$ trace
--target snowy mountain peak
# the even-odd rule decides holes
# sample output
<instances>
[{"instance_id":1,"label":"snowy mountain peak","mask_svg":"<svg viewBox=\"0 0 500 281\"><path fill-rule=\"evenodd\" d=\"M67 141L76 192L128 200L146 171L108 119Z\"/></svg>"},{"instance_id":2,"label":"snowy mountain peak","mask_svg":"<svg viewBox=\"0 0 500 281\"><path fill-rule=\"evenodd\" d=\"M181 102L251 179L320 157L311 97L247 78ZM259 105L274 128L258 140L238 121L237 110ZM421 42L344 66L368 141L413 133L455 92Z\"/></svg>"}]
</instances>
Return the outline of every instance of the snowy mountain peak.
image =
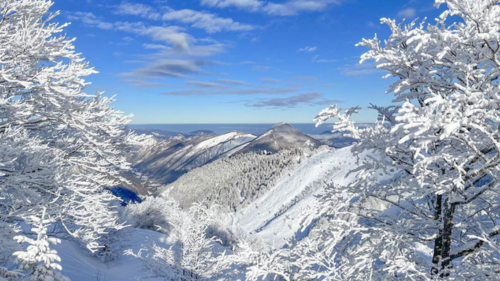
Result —
<instances>
[{"instance_id":1,"label":"snowy mountain peak","mask_svg":"<svg viewBox=\"0 0 500 281\"><path fill-rule=\"evenodd\" d=\"M155 145L155 147L146 147L131 159L131 161L136 169L147 174L161 183L169 183L174 181L180 176L188 171L206 164L225 154L225 153L253 140L257 137L255 135L234 131L218 136L204 135L186 140L165 140Z\"/></svg>"},{"instance_id":2,"label":"snowy mountain peak","mask_svg":"<svg viewBox=\"0 0 500 281\"><path fill-rule=\"evenodd\" d=\"M277 123L270 128L274 128L283 126L287 126L291 127L292 126L284 122L280 122L278 123Z\"/></svg>"},{"instance_id":3,"label":"snowy mountain peak","mask_svg":"<svg viewBox=\"0 0 500 281\"><path fill-rule=\"evenodd\" d=\"M317 148L322 144L319 141L306 135L292 126L284 122L280 122L271 127L270 129L251 142L245 145L246 146L237 153L257 152L264 151L272 153L275 153L283 150L298 149L306 147L311 148Z\"/></svg>"}]
</instances>

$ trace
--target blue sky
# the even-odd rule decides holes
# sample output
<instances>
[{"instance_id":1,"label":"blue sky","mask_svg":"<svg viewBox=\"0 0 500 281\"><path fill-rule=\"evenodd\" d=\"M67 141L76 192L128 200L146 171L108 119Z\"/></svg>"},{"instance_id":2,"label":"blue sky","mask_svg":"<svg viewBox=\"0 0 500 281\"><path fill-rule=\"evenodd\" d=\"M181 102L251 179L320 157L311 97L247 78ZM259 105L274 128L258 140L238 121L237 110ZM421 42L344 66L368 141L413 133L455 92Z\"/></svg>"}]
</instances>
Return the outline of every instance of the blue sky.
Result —
<instances>
[{"instance_id":1,"label":"blue sky","mask_svg":"<svg viewBox=\"0 0 500 281\"><path fill-rule=\"evenodd\" d=\"M128 114L134 113L133 124L188 123L273 123L282 121L290 123L309 123L321 109L335 103L344 108L359 105L365 108L371 102L381 105L389 104L392 96L384 94L391 81L381 79L384 73L376 70L370 62L359 65L359 57L366 49L354 46L363 38L372 38L376 32L380 38L388 38L388 28L379 24L380 17L411 20L417 17L434 19L440 13L433 6L433 0L168 0L134 1L108 0L56 0L53 9L62 11L57 21L72 23L66 30L68 36L77 38L75 46L99 73L87 78L93 83L86 91L105 91L107 95L117 95L115 107ZM363 110L356 119L361 122L373 122L376 116L369 110Z\"/></svg>"}]
</instances>

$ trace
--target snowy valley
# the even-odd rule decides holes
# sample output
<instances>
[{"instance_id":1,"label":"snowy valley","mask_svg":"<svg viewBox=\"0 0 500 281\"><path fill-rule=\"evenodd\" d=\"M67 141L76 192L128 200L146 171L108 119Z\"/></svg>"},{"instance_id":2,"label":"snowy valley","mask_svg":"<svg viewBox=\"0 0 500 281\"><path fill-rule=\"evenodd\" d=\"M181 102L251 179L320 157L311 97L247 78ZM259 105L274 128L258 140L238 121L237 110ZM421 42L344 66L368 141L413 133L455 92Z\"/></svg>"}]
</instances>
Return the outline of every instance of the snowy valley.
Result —
<instances>
[{"instance_id":1,"label":"snowy valley","mask_svg":"<svg viewBox=\"0 0 500 281\"><path fill-rule=\"evenodd\" d=\"M182 214L199 201L208 208L215 204L219 206L215 215L220 221L211 223L220 230L214 233L220 242L212 241L231 253L243 241L250 241L256 250L274 251L293 241L299 241L307 236L314 223L306 224L312 214L314 222L320 217L314 208L318 196L331 184L341 188L353 180L355 174L347 175L356 165L356 159L347 148L337 149L326 146L296 130L288 124L280 123L259 137L236 132L232 132L218 136L201 136L186 140L174 152L166 153L171 147L170 142L181 143L176 140L155 140L150 147L143 147L134 155L136 172L152 183L149 196L142 196L143 203L124 206L122 212L135 227L130 227L116 233L119 237L118 248L136 253L156 245L168 248L178 243L168 234L173 230L159 229L168 227L173 215L168 213L173 209ZM132 256L118 256L104 265L94 257L84 255L77 244L63 240L62 244L55 247L62 259L63 274L77 281L84 276L90 280L98 278L105 280L126 280L127 276L136 276L137 280L164 280L165 276L148 267L151 261L138 259ZM211 276L218 280L245 279L246 271L241 268L235 273ZM169 183L162 175L168 174L170 168L184 173L174 181ZM155 161L167 174L152 168ZM161 206L179 204L178 208L171 206L165 209ZM180 165L168 165L172 159ZM245 146L252 148L244 151ZM204 159L197 162L192 159Z\"/></svg>"},{"instance_id":2,"label":"snowy valley","mask_svg":"<svg viewBox=\"0 0 500 281\"><path fill-rule=\"evenodd\" d=\"M413 0L409 1L273 0L128 1L114 0L61 1L45 0L0 0L0 281L147 281L246 280L250 281L369 280L459 281L500 279L500 0ZM387 27L371 39L364 39L356 45L365 49L359 65L352 64L352 34L376 27L373 16ZM296 45L312 38L323 44L332 39L330 52L321 47ZM101 76L80 52L81 47L105 70ZM390 100L374 97L379 106L364 99L383 91L394 96ZM384 73L385 85L369 77ZM262 123L287 119L305 123ZM392 11L396 19L387 18L385 9ZM95 85L85 80L95 74ZM138 110L138 119L127 112ZM417 16L429 12L429 19ZM234 16L250 23L237 22ZM324 58L336 54L338 59Z\"/></svg>"}]
</instances>

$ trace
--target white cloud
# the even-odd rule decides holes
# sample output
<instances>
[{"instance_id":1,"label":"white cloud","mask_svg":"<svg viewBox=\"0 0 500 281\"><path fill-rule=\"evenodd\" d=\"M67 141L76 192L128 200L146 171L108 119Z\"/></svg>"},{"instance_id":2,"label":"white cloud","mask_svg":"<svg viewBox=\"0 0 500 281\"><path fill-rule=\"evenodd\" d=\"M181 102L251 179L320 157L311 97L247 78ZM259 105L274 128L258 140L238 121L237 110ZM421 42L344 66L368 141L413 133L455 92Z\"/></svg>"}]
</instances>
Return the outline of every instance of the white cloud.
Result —
<instances>
[{"instance_id":1,"label":"white cloud","mask_svg":"<svg viewBox=\"0 0 500 281\"><path fill-rule=\"evenodd\" d=\"M147 49L160 50L166 50L170 49L170 47L160 44L155 44L145 43L144 42L143 47Z\"/></svg>"},{"instance_id":2,"label":"white cloud","mask_svg":"<svg viewBox=\"0 0 500 281\"><path fill-rule=\"evenodd\" d=\"M133 83L129 86L139 88L150 88L167 87L171 87L172 85L164 83L156 82L151 82L140 79L128 79L127 81Z\"/></svg>"},{"instance_id":3,"label":"white cloud","mask_svg":"<svg viewBox=\"0 0 500 281\"><path fill-rule=\"evenodd\" d=\"M379 74L384 72L383 70L375 68L375 64L366 62L362 64L358 63L353 65L346 65L342 67L338 68L342 73L343 74L347 76L359 76L366 75Z\"/></svg>"},{"instance_id":4,"label":"white cloud","mask_svg":"<svg viewBox=\"0 0 500 281\"><path fill-rule=\"evenodd\" d=\"M261 78L260 80L264 83L280 83L284 81L282 81L277 79L271 78Z\"/></svg>"},{"instance_id":5,"label":"white cloud","mask_svg":"<svg viewBox=\"0 0 500 281\"><path fill-rule=\"evenodd\" d=\"M370 20L367 24L368 27L372 28L379 29L381 28L380 24L375 24L375 23L371 21Z\"/></svg>"},{"instance_id":6,"label":"white cloud","mask_svg":"<svg viewBox=\"0 0 500 281\"><path fill-rule=\"evenodd\" d=\"M86 25L99 28L102 29L108 30L113 29L113 24L108 22L103 21L97 17L92 13L88 12L75 12L75 13L68 15L68 19L71 20L79 20Z\"/></svg>"},{"instance_id":7,"label":"white cloud","mask_svg":"<svg viewBox=\"0 0 500 281\"><path fill-rule=\"evenodd\" d=\"M170 9L162 15L161 19L165 21L177 21L183 23L190 24L194 27L206 30L209 33L213 33L223 31L249 31L254 29L254 26L246 24L242 24L238 22L236 22L229 18L223 18L207 12L201 12L188 9L176 10Z\"/></svg>"},{"instance_id":8,"label":"white cloud","mask_svg":"<svg viewBox=\"0 0 500 281\"><path fill-rule=\"evenodd\" d=\"M220 63L215 61L203 60L192 60L170 59L165 59L150 63L143 67L135 70L131 72L121 74L121 76L128 78L135 78L139 77L144 78L159 78L166 77L183 78L190 74L210 74L202 68L210 66L219 65Z\"/></svg>"},{"instance_id":9,"label":"white cloud","mask_svg":"<svg viewBox=\"0 0 500 281\"><path fill-rule=\"evenodd\" d=\"M249 83L242 81L238 80L226 79L217 79L214 81L221 83L235 85L250 85Z\"/></svg>"},{"instance_id":10,"label":"white cloud","mask_svg":"<svg viewBox=\"0 0 500 281\"><path fill-rule=\"evenodd\" d=\"M102 29L109 30L113 29L133 33L139 35L151 37L154 41L162 41L172 45L175 50L179 52L187 52L190 48L190 43L194 43L195 41L193 37L186 33L182 32L182 28L175 26L147 26L141 22L124 22L120 21L112 23L103 21L98 18L92 13L75 12L67 17L71 20L79 20L86 25Z\"/></svg>"},{"instance_id":11,"label":"white cloud","mask_svg":"<svg viewBox=\"0 0 500 281\"><path fill-rule=\"evenodd\" d=\"M228 87L217 83L212 82L196 81L186 81L187 86L188 85L200 87L205 88L221 88Z\"/></svg>"},{"instance_id":12,"label":"white cloud","mask_svg":"<svg viewBox=\"0 0 500 281\"><path fill-rule=\"evenodd\" d=\"M167 95L183 96L200 95L255 95L260 94L273 95L288 94L298 92L298 89L288 88L276 88L256 88L236 90L215 90L199 89L201 88L195 89L191 89L179 91L172 91L161 93Z\"/></svg>"},{"instance_id":13,"label":"white cloud","mask_svg":"<svg viewBox=\"0 0 500 281\"><path fill-rule=\"evenodd\" d=\"M332 63L337 62L337 60L331 59L322 59L318 58L321 56L317 55L312 58L312 62L319 63Z\"/></svg>"},{"instance_id":14,"label":"white cloud","mask_svg":"<svg viewBox=\"0 0 500 281\"><path fill-rule=\"evenodd\" d=\"M246 104L247 106L254 107L282 107L293 108L300 104L307 104L317 100L323 97L323 94L318 92L314 92L312 93L308 93L282 98L276 98L263 100L252 104Z\"/></svg>"},{"instance_id":15,"label":"white cloud","mask_svg":"<svg viewBox=\"0 0 500 281\"><path fill-rule=\"evenodd\" d=\"M149 25L144 22L131 22L125 21L107 22L91 13L78 12L68 15L68 19L81 21L85 25L105 30L119 31L148 38L151 42L144 42L142 46L147 50L153 50L153 52L149 51L144 54L135 54L141 59L135 61L140 66L119 75L132 84L131 86L144 88L165 86L162 80L166 78L184 78L199 74L214 74L206 69L216 65L223 65L224 63L208 59L200 59L200 57L209 57L225 51L225 45L211 38L198 39L185 32L186 28L174 25ZM115 14L140 16L144 18L160 20L165 16L165 20L192 24L209 31L246 29L247 27L238 24L229 19L225 20L207 13L188 10L177 11L165 8L160 15L149 6L141 4L129 4L125 3L117 7ZM190 81L189 85L201 87L225 87L216 83L208 82ZM127 36L123 37L123 44L135 41L134 36ZM139 79L141 82L134 82L129 79ZM208 28L210 22L214 23ZM124 55L116 53L115 55Z\"/></svg>"},{"instance_id":16,"label":"white cloud","mask_svg":"<svg viewBox=\"0 0 500 281\"><path fill-rule=\"evenodd\" d=\"M272 68L268 66L255 66L250 69L253 71L268 71Z\"/></svg>"},{"instance_id":17,"label":"white cloud","mask_svg":"<svg viewBox=\"0 0 500 281\"><path fill-rule=\"evenodd\" d=\"M192 27L206 30L209 33L214 33L224 31L250 31L256 28L252 25L239 23L229 18L223 18L211 13L204 11L197 11L189 9L175 10L169 7L163 7L164 12L160 13L152 7L144 4L121 3L117 8L115 12L117 14L140 16L147 19L167 21L173 21L185 24L190 24Z\"/></svg>"},{"instance_id":18,"label":"white cloud","mask_svg":"<svg viewBox=\"0 0 500 281\"><path fill-rule=\"evenodd\" d=\"M398 12L397 16L401 18L413 19L416 15L417 12L415 8L410 7L405 9L404 9Z\"/></svg>"},{"instance_id":19,"label":"white cloud","mask_svg":"<svg viewBox=\"0 0 500 281\"><path fill-rule=\"evenodd\" d=\"M264 2L257 0L201 0L201 4L206 6L223 8L232 7L236 7L242 9L246 9L250 10L255 11L262 7L264 4Z\"/></svg>"},{"instance_id":20,"label":"white cloud","mask_svg":"<svg viewBox=\"0 0 500 281\"><path fill-rule=\"evenodd\" d=\"M126 36L121 39L124 39L122 40L126 42L130 42L134 41L134 39L130 37Z\"/></svg>"},{"instance_id":21,"label":"white cloud","mask_svg":"<svg viewBox=\"0 0 500 281\"><path fill-rule=\"evenodd\" d=\"M262 12L270 15L283 16L292 16L297 15L302 12L314 12L321 11L332 5L341 4L345 0L289 0L281 3L277 3L258 0L201 0L201 4L206 6L223 8L234 7L254 12Z\"/></svg>"},{"instance_id":22,"label":"white cloud","mask_svg":"<svg viewBox=\"0 0 500 281\"><path fill-rule=\"evenodd\" d=\"M313 52L317 50L317 47L315 46L313 47L307 46L303 48L301 48L297 51L302 52Z\"/></svg>"},{"instance_id":23,"label":"white cloud","mask_svg":"<svg viewBox=\"0 0 500 281\"><path fill-rule=\"evenodd\" d=\"M140 16L145 18L152 19L156 20L160 18L160 14L157 12L150 6L144 4L132 3L131 3L124 2L117 6L117 8L114 14L131 15Z\"/></svg>"}]
</instances>

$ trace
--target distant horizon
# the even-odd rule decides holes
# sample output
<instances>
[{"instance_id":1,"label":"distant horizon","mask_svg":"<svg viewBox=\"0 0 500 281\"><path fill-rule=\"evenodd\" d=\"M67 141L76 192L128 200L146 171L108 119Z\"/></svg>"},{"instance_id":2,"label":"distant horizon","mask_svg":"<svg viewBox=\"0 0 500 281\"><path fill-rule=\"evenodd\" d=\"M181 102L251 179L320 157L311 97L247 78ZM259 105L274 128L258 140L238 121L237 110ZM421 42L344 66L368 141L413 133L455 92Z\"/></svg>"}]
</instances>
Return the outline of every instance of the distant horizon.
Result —
<instances>
[{"instance_id":1,"label":"distant horizon","mask_svg":"<svg viewBox=\"0 0 500 281\"><path fill-rule=\"evenodd\" d=\"M129 124L129 128L134 129L159 130L183 134L203 130L211 131L218 135L227 133L232 131L236 131L260 135L276 124L282 122L277 122L275 123L212 123L214 124L206 123L162 124ZM306 134L320 134L326 131L331 130L334 123L325 123L317 127L316 128L315 123L285 123Z\"/></svg>"},{"instance_id":2,"label":"distant horizon","mask_svg":"<svg viewBox=\"0 0 500 281\"><path fill-rule=\"evenodd\" d=\"M289 124L317 124L314 122L291 122L279 121L277 122L266 122L268 123L262 122L263 123L255 122L237 122L233 123L229 122L219 123L203 123L199 122L187 123L131 123L128 125L218 125L239 124L248 124L255 125L253 124L259 125L259 124L263 125L272 124L284 123ZM354 122L357 124L375 124L375 122ZM336 123L337 122L324 122L326 123L322 123L322 125L328 125L328 124L332 125Z\"/></svg>"}]
</instances>

